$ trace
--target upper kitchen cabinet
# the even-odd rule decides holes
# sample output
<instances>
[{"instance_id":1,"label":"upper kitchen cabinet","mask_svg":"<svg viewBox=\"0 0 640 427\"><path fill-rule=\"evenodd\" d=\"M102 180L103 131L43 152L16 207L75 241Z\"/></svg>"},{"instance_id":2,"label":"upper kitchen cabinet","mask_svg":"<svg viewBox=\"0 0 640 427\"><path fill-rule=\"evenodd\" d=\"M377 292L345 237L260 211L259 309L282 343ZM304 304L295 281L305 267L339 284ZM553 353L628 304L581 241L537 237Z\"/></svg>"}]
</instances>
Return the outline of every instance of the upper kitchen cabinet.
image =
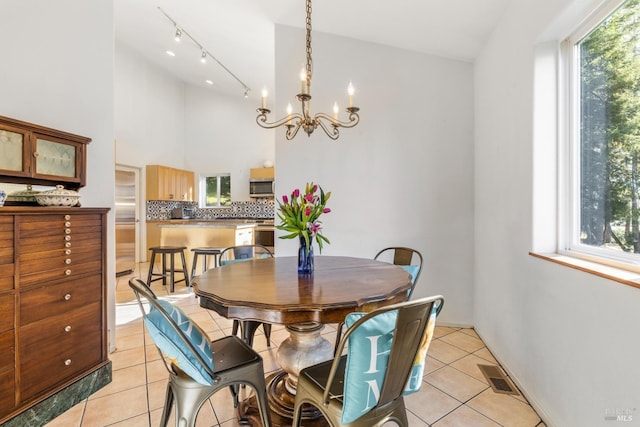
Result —
<instances>
[{"instance_id":1,"label":"upper kitchen cabinet","mask_svg":"<svg viewBox=\"0 0 640 427\"><path fill-rule=\"evenodd\" d=\"M250 179L257 180L263 179L267 180L268 179L273 180L275 176L274 167L264 167L260 168L250 168Z\"/></svg>"},{"instance_id":2,"label":"upper kitchen cabinet","mask_svg":"<svg viewBox=\"0 0 640 427\"><path fill-rule=\"evenodd\" d=\"M182 170L160 165L146 165L146 188L147 200L177 201L194 201L194 187L195 175L193 171Z\"/></svg>"},{"instance_id":3,"label":"upper kitchen cabinet","mask_svg":"<svg viewBox=\"0 0 640 427\"><path fill-rule=\"evenodd\" d=\"M0 116L0 181L5 182L24 184L54 185L63 184L68 188L75 189L85 186L86 182L86 145L92 140L89 138L42 126Z\"/></svg>"}]
</instances>

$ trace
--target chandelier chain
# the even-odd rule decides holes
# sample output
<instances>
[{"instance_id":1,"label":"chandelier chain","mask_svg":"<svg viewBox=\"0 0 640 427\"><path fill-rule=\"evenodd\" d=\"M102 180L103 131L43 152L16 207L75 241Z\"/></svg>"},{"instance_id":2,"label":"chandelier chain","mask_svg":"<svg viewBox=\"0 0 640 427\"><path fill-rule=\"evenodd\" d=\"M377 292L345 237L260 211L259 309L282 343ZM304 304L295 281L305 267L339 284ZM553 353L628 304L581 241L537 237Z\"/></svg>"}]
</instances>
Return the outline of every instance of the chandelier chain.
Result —
<instances>
[{"instance_id":1,"label":"chandelier chain","mask_svg":"<svg viewBox=\"0 0 640 427\"><path fill-rule=\"evenodd\" d=\"M312 58L311 35L312 25L311 20L312 8L311 4L311 0L306 0L306 73L307 83L310 87L310 85L312 74Z\"/></svg>"}]
</instances>

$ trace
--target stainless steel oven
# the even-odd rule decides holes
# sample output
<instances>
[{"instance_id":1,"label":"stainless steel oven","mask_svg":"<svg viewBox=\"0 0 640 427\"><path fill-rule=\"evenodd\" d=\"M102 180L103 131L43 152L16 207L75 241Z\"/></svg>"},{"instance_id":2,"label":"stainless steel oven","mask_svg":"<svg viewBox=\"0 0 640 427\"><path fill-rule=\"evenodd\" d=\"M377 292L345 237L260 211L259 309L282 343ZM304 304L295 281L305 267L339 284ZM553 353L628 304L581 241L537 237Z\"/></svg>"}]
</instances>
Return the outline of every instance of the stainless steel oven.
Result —
<instances>
[{"instance_id":1,"label":"stainless steel oven","mask_svg":"<svg viewBox=\"0 0 640 427\"><path fill-rule=\"evenodd\" d=\"M273 254L274 250L274 242L275 228L273 224L265 223L259 223L254 230L254 239L256 244L260 244L267 247Z\"/></svg>"}]
</instances>

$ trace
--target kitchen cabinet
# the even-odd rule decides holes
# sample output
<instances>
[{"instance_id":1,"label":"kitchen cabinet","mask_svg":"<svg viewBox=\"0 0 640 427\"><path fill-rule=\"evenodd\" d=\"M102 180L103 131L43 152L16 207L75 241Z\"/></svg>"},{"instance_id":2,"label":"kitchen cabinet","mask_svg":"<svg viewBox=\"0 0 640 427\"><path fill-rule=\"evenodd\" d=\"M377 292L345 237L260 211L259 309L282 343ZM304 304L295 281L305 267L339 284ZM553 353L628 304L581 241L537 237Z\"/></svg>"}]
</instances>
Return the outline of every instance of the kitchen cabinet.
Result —
<instances>
[{"instance_id":1,"label":"kitchen cabinet","mask_svg":"<svg viewBox=\"0 0 640 427\"><path fill-rule=\"evenodd\" d=\"M250 168L250 179L265 180L267 179L274 180L275 174L274 167L270 167L266 168L265 167L261 168Z\"/></svg>"},{"instance_id":2,"label":"kitchen cabinet","mask_svg":"<svg viewBox=\"0 0 640 427\"><path fill-rule=\"evenodd\" d=\"M20 121L0 116L0 181L25 184L53 185L62 184L71 189L77 189L86 185L86 146L92 139L80 136L30 123Z\"/></svg>"},{"instance_id":3,"label":"kitchen cabinet","mask_svg":"<svg viewBox=\"0 0 640 427\"><path fill-rule=\"evenodd\" d=\"M146 170L146 200L178 201L194 201L194 186L195 176L194 172L160 165L147 165Z\"/></svg>"},{"instance_id":4,"label":"kitchen cabinet","mask_svg":"<svg viewBox=\"0 0 640 427\"><path fill-rule=\"evenodd\" d=\"M108 372L108 384L111 370L108 355L106 312L106 208L14 207L8 206L0 209L0 312L4 313L0 321L0 424L29 409L35 412L38 405L60 405L55 408L65 410L78 402L65 399L47 399L102 370ZM84 399L103 385L92 379L81 385L86 396L73 396ZM54 412L48 407L41 410L45 415Z\"/></svg>"}]
</instances>

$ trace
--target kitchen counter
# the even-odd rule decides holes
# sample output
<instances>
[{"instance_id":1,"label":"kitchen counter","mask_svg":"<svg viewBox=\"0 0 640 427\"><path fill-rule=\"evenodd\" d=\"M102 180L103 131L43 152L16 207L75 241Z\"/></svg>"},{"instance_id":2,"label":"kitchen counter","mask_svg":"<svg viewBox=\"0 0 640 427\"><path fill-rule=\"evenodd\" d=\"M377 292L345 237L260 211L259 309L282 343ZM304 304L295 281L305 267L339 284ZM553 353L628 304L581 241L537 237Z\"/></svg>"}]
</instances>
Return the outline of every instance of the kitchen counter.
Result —
<instances>
[{"instance_id":1,"label":"kitchen counter","mask_svg":"<svg viewBox=\"0 0 640 427\"><path fill-rule=\"evenodd\" d=\"M246 220L211 220L189 219L174 219L172 220L167 220L147 221L147 223L154 224L158 227L193 227L222 228L239 228L256 227L258 222Z\"/></svg>"},{"instance_id":2,"label":"kitchen counter","mask_svg":"<svg viewBox=\"0 0 640 427\"><path fill-rule=\"evenodd\" d=\"M163 245L172 246L187 246L185 253L187 264L187 270L190 271L193 257L191 249L198 247L210 247L221 248L254 243L254 229L259 225L255 220L235 219L212 220L190 219L172 219L170 220L163 220L147 221L147 248ZM146 260L151 258L149 252Z\"/></svg>"}]
</instances>

